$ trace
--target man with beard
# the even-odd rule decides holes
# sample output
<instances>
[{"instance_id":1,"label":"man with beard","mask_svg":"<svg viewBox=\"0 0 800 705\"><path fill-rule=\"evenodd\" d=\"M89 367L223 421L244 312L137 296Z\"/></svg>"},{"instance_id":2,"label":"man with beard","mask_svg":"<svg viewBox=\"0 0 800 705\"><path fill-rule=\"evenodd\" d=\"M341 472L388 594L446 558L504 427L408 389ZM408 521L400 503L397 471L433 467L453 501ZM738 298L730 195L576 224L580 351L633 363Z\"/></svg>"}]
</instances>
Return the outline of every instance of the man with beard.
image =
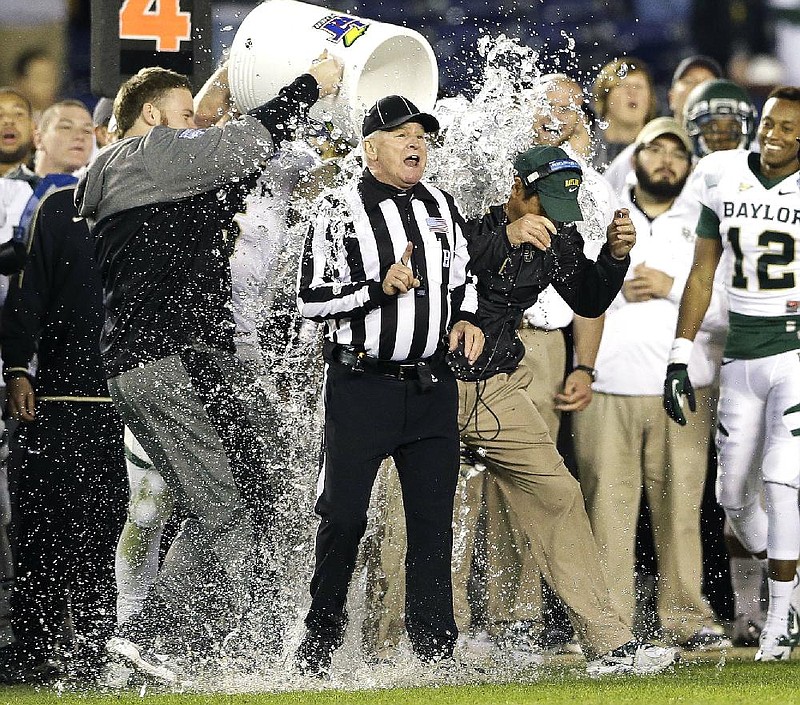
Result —
<instances>
[{"instance_id":1,"label":"man with beard","mask_svg":"<svg viewBox=\"0 0 800 705\"><path fill-rule=\"evenodd\" d=\"M597 357L593 403L573 420L580 479L593 532L603 559L613 605L632 627L635 601L634 584L635 539L641 492L644 485L650 508L659 573L658 612L666 639L687 648L718 648L729 644L701 594L702 566L699 513L703 493L712 410L708 388L714 377L714 366L702 345L696 346L690 367L697 382L698 418L691 431L666 421L660 412L664 368L669 352L680 298L691 267L699 205L683 192L691 167L692 144L687 134L673 118L661 117L646 124L637 137L632 162L638 183L622 194L622 206L629 209L638 237L631 253L631 266L621 291L606 312L605 327Z\"/></svg>"},{"instance_id":2,"label":"man with beard","mask_svg":"<svg viewBox=\"0 0 800 705\"><path fill-rule=\"evenodd\" d=\"M7 176L12 172L26 164L30 157L33 150L33 137L34 125L30 101L15 89L3 86L0 90L0 143L0 176Z\"/></svg>"}]
</instances>

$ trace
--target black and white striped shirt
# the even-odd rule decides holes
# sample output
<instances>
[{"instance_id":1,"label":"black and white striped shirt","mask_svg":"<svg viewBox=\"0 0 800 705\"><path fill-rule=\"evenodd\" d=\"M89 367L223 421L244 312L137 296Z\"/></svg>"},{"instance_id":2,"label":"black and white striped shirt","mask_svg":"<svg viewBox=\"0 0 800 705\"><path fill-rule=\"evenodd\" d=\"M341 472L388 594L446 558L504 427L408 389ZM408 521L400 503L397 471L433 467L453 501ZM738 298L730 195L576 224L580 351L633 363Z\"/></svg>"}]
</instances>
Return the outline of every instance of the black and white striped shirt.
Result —
<instances>
[{"instance_id":1,"label":"black and white striped shirt","mask_svg":"<svg viewBox=\"0 0 800 705\"><path fill-rule=\"evenodd\" d=\"M323 198L305 243L298 281L298 307L303 316L325 324L325 335L332 342L351 346L379 359L398 361L424 359L434 354L451 324L459 320L477 323L477 295L468 268L469 254L462 230L463 222L451 196L430 185L419 183L405 192L377 181L367 169L359 183L344 190L337 199ZM422 283L421 287L403 294L389 296L383 292L382 281L391 265L399 261L409 241L415 244L409 265Z\"/></svg>"}]
</instances>

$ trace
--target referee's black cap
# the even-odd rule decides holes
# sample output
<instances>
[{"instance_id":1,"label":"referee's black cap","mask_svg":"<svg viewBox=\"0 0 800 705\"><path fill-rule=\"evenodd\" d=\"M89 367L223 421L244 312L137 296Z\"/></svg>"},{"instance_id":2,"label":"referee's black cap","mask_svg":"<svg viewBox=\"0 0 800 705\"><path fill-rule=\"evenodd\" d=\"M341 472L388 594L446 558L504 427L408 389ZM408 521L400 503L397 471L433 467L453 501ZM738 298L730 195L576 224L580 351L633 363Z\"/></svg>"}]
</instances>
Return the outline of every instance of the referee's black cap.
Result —
<instances>
[{"instance_id":1,"label":"referee's black cap","mask_svg":"<svg viewBox=\"0 0 800 705\"><path fill-rule=\"evenodd\" d=\"M417 107L408 99L399 95L390 95L379 100L371 107L364 119L362 126L362 137L366 137L379 130L389 130L411 121L418 122L424 128L425 132L435 132L439 130L439 122L433 115L419 111Z\"/></svg>"}]
</instances>

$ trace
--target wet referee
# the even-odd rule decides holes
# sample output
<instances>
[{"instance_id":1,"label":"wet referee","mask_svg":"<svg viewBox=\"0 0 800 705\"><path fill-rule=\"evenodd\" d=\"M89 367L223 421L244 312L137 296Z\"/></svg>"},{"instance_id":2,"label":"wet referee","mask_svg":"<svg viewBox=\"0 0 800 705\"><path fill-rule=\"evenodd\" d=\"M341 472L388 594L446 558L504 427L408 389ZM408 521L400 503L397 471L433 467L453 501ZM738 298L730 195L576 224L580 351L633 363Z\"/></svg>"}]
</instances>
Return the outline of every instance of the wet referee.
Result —
<instances>
[{"instance_id":1,"label":"wet referee","mask_svg":"<svg viewBox=\"0 0 800 705\"><path fill-rule=\"evenodd\" d=\"M312 603L306 619L307 630L296 656L297 667L308 675L324 675L329 671L332 652L341 645L347 620L345 601L366 519L371 490L382 459L393 456L402 486L408 538L406 565L406 625L415 654L427 662L451 657L457 633L453 617L451 579L452 513L459 459L456 382L445 361L446 352L461 347L469 360L475 361L482 351L484 337L477 325L477 297L468 272L468 248L462 232L463 221L450 195L421 182L427 159L426 134L438 130L438 121L395 94L379 100L365 116L362 131L366 168L359 182L322 201L306 242L299 277L298 305L303 316L325 324L325 437L316 511L321 518L316 540L316 564L311 583Z\"/></svg>"}]
</instances>

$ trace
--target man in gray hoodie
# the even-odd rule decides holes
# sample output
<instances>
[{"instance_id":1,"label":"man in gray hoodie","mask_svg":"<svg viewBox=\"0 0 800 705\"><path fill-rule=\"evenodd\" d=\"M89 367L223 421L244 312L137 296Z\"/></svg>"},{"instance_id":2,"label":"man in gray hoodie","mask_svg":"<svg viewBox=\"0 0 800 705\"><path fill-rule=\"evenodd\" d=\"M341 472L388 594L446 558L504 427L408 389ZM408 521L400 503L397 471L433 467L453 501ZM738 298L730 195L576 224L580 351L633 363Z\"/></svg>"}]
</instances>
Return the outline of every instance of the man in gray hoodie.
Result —
<instances>
[{"instance_id":1,"label":"man in gray hoodie","mask_svg":"<svg viewBox=\"0 0 800 705\"><path fill-rule=\"evenodd\" d=\"M227 603L240 615L251 594L256 533L270 534L271 489L266 487L259 444L231 390L228 373L234 351L229 257L234 243L234 215L244 210L244 199L267 161L319 97L336 92L341 76L341 63L324 55L274 99L223 126L202 130L195 127L191 87L185 77L161 68L144 69L120 87L114 109L120 140L103 150L81 180L75 197L80 215L87 218L95 241L95 252L101 274L106 315L100 345L111 396L123 418L166 481L174 495L194 520L180 538L187 550L174 552L180 559L166 561L140 616L128 622L106 645L111 656L162 680L175 683L179 676L152 653L152 641L157 632L178 632L191 626L191 615L209 599L199 589L216 570Z\"/></svg>"}]
</instances>

